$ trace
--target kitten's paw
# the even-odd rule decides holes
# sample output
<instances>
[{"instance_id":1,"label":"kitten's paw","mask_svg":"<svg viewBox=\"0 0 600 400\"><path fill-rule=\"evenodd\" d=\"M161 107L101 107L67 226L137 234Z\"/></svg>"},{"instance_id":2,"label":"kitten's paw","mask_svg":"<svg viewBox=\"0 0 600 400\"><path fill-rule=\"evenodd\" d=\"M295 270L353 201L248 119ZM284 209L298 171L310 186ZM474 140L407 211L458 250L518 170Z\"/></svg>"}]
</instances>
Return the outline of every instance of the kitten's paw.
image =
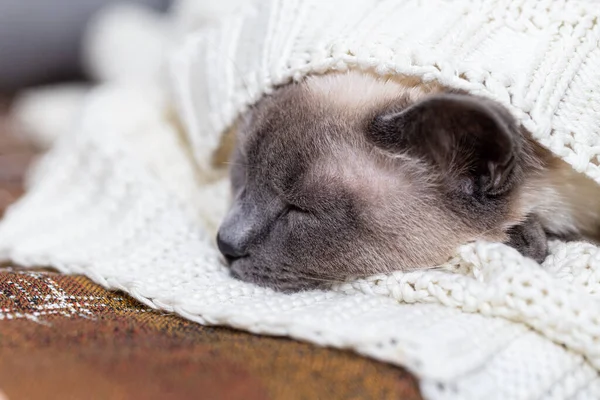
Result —
<instances>
[{"instance_id":1,"label":"kitten's paw","mask_svg":"<svg viewBox=\"0 0 600 400\"><path fill-rule=\"evenodd\" d=\"M509 239L506 244L518 250L522 255L534 259L537 263L542 263L548 255L548 247L546 234L541 224L535 215L531 215L521 224L513 227L508 230Z\"/></svg>"}]
</instances>

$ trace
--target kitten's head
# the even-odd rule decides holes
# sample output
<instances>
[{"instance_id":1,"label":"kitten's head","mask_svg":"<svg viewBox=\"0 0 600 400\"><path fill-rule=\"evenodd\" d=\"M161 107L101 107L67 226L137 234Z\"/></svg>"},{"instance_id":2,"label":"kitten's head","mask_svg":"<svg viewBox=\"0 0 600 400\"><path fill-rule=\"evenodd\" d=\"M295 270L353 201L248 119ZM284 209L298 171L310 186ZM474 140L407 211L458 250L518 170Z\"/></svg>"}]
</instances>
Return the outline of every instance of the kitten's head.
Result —
<instances>
[{"instance_id":1,"label":"kitten's head","mask_svg":"<svg viewBox=\"0 0 600 400\"><path fill-rule=\"evenodd\" d=\"M285 291L319 288L352 276L363 276L375 273L431 267L444 262L460 244L477 239L505 240L505 229L520 217L512 205L522 174L520 157L523 140L518 127L505 110L492 102L463 94L443 92L441 88L408 81L384 81L365 74L351 73L310 78L301 83L284 86L262 100L249 112L239 131L231 168L233 203L219 231L218 243L230 266L233 275L243 280Z\"/></svg>"}]
</instances>

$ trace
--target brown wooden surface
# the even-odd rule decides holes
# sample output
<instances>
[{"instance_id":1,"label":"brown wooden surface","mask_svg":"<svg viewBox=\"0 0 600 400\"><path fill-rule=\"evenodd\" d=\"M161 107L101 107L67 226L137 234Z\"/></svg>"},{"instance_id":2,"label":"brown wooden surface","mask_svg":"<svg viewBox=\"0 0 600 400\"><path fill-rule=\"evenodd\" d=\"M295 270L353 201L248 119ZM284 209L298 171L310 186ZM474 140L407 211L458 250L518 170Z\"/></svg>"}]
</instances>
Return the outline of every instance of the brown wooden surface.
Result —
<instances>
[{"instance_id":1,"label":"brown wooden surface","mask_svg":"<svg viewBox=\"0 0 600 400\"><path fill-rule=\"evenodd\" d=\"M9 399L240 399L420 399L415 379L402 369L364 358L350 352L322 348L282 338L261 337L224 328L203 327L174 316L151 310L123 294L107 291L82 276L67 276L49 271L28 271L6 264L0 270L0 400L4 394ZM5 118L0 117L0 213L22 193L22 178L26 167L37 152L17 137Z\"/></svg>"}]
</instances>

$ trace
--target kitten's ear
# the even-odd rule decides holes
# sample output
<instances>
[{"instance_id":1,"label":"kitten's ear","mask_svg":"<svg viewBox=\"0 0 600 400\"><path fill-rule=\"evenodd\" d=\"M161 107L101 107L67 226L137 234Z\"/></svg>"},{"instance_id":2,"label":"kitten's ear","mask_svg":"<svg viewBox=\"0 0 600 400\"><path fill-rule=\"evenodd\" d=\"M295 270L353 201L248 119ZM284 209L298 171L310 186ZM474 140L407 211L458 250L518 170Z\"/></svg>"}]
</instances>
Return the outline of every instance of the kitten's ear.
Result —
<instances>
[{"instance_id":1,"label":"kitten's ear","mask_svg":"<svg viewBox=\"0 0 600 400\"><path fill-rule=\"evenodd\" d=\"M516 123L506 110L492 101L468 95L452 94L445 94L432 96L399 112L391 112L380 115L372 121L369 131L370 137L379 146L392 152L403 152L422 158L440 168L444 175L461 181L454 183L464 191L492 196L497 195L510 189L515 166L518 160L521 148L522 136Z\"/></svg>"}]
</instances>

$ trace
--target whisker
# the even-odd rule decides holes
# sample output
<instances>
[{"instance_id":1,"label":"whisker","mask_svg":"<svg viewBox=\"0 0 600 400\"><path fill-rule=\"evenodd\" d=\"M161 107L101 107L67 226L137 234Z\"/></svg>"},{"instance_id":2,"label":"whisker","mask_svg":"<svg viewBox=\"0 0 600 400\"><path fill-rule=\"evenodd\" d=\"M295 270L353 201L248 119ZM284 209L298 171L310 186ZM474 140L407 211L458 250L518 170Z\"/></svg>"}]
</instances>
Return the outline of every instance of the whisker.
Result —
<instances>
[{"instance_id":1,"label":"whisker","mask_svg":"<svg viewBox=\"0 0 600 400\"><path fill-rule=\"evenodd\" d=\"M329 283L341 283L342 281L338 279L321 278L307 275L301 275L300 278L309 280L322 282Z\"/></svg>"},{"instance_id":2,"label":"whisker","mask_svg":"<svg viewBox=\"0 0 600 400\"><path fill-rule=\"evenodd\" d=\"M227 162L223 162L222 164L227 165L237 165L247 167L249 167L249 164L245 163L229 161L225 161Z\"/></svg>"}]
</instances>

